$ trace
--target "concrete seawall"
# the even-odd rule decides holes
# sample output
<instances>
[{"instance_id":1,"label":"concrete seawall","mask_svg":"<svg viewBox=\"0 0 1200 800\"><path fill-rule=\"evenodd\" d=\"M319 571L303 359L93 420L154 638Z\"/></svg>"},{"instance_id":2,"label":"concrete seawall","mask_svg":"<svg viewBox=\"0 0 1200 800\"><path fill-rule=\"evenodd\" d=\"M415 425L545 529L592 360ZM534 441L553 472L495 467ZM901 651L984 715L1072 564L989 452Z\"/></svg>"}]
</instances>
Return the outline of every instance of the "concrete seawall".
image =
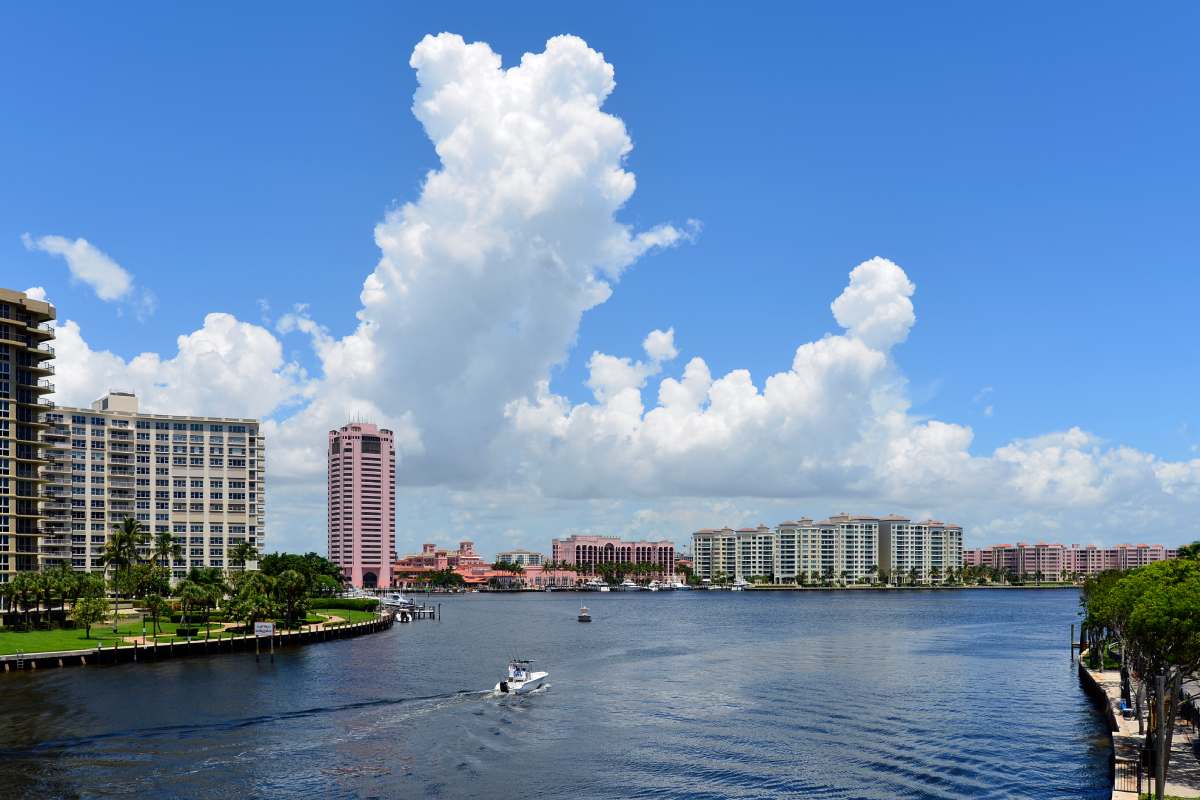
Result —
<instances>
[{"instance_id":1,"label":"concrete seawall","mask_svg":"<svg viewBox=\"0 0 1200 800\"><path fill-rule=\"evenodd\" d=\"M1138 800L1139 794L1136 788L1136 760L1143 736L1139 733L1137 720L1125 719L1119 712L1121 697L1120 670L1092 670L1085 665L1088 652L1085 648L1079 656L1078 668L1081 684L1103 715L1109 728L1109 735L1112 752L1110 764L1113 779L1112 800ZM1148 785L1143 787L1143 792L1148 790Z\"/></svg>"},{"instance_id":2,"label":"concrete seawall","mask_svg":"<svg viewBox=\"0 0 1200 800\"><path fill-rule=\"evenodd\" d=\"M275 649L379 632L391 628L395 621L394 615L387 614L367 622L328 625L316 625L298 630L277 632L274 636L257 639L251 634L215 639L195 639L189 642L174 642L67 651L5 655L0 657L0 669L5 672L57 668L71 666L88 666L143 662L171 658L249 651L254 651L256 640L263 654L269 651L273 641Z\"/></svg>"}]
</instances>

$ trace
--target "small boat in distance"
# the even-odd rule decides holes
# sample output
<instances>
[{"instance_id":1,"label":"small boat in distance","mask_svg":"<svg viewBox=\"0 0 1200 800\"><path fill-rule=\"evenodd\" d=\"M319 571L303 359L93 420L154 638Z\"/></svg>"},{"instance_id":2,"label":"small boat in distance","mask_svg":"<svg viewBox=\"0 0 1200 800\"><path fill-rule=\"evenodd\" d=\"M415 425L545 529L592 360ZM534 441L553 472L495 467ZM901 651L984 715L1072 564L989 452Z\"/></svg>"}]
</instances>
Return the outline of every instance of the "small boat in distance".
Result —
<instances>
[{"instance_id":1,"label":"small boat in distance","mask_svg":"<svg viewBox=\"0 0 1200 800\"><path fill-rule=\"evenodd\" d=\"M627 578L618 586L620 591L641 591L643 588L631 579Z\"/></svg>"},{"instance_id":2,"label":"small boat in distance","mask_svg":"<svg viewBox=\"0 0 1200 800\"><path fill-rule=\"evenodd\" d=\"M590 612L586 606L581 606L577 618L578 622L587 623L591 621Z\"/></svg>"},{"instance_id":3,"label":"small boat in distance","mask_svg":"<svg viewBox=\"0 0 1200 800\"><path fill-rule=\"evenodd\" d=\"M494 687L494 691L499 694L526 694L541 686L548 676L548 672L537 672L531 671L530 666L533 662L525 659L514 659L509 663L506 676Z\"/></svg>"}]
</instances>

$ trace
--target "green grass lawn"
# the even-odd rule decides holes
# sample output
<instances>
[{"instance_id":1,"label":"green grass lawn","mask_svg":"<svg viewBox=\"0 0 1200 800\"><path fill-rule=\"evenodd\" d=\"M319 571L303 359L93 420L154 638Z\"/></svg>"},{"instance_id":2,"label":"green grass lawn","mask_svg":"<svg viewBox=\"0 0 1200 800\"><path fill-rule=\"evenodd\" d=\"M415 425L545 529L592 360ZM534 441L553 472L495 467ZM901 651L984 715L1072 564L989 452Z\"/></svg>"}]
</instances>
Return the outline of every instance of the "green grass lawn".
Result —
<instances>
[{"instance_id":1,"label":"green grass lawn","mask_svg":"<svg viewBox=\"0 0 1200 800\"><path fill-rule=\"evenodd\" d=\"M353 623L359 622L372 621L377 617L374 612L361 611L357 610L314 608L310 610L310 617L314 614L324 617L331 616L336 616Z\"/></svg>"},{"instance_id":2,"label":"green grass lawn","mask_svg":"<svg viewBox=\"0 0 1200 800\"><path fill-rule=\"evenodd\" d=\"M113 633L111 622L94 625L91 630L91 637L86 639L82 628L70 629L37 630L25 632L0 630L0 655L12 654L21 651L27 653L90 649L95 649L99 643L108 648L115 644L128 645L124 638L130 636L141 636L142 624L140 619L134 621L122 620L118 626L117 633ZM158 640L160 644L172 641L186 641L174 635L179 625L160 621ZM210 628L209 637L214 639L221 636L220 625L215 622ZM204 626L195 626L200 628L199 635L192 638L204 638ZM147 622L146 631L152 638L152 628Z\"/></svg>"},{"instance_id":3,"label":"green grass lawn","mask_svg":"<svg viewBox=\"0 0 1200 800\"><path fill-rule=\"evenodd\" d=\"M141 636L143 629L141 619L123 616L115 632L110 621L92 626L90 639L85 637L83 628L67 629L37 630L25 632L0 629L0 656L19 652L32 653L94 649L101 644L107 649L116 644L124 646L131 644L124 637ZM305 622L309 624L324 622L329 616L336 616L353 623L375 620L375 613L355 610L318 608L310 611ZM157 640L160 645L175 641L187 641L175 635L180 624L160 621ZM221 623L215 622L209 626L208 639L228 638L235 635L221 630ZM204 626L197 622L189 625L200 630L192 639L205 638ZM153 642L152 629L148 621L145 629ZM283 630L283 624L277 620L277 630Z\"/></svg>"}]
</instances>

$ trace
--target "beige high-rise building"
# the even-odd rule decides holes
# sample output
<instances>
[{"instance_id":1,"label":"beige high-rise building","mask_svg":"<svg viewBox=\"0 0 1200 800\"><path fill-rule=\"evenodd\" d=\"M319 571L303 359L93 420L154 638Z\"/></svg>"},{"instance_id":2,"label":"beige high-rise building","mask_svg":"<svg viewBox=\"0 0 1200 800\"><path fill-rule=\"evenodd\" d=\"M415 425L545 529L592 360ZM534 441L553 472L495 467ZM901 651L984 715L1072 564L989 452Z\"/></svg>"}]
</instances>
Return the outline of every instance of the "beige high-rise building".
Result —
<instances>
[{"instance_id":1,"label":"beige high-rise building","mask_svg":"<svg viewBox=\"0 0 1200 800\"><path fill-rule=\"evenodd\" d=\"M693 569L699 578L712 580L716 576L748 581L765 578L781 584L833 581L849 584L874 583L884 574L894 583L912 576L920 583L941 582L963 564L962 527L931 520L916 523L898 516L875 517L842 513L817 522L807 518L782 522L773 529L764 526L735 530L729 528L701 530L693 534Z\"/></svg>"},{"instance_id":2,"label":"beige high-rise building","mask_svg":"<svg viewBox=\"0 0 1200 800\"><path fill-rule=\"evenodd\" d=\"M55 307L14 290L0 289L0 582L7 582L15 572L37 570L39 541L44 531L44 516L40 506L43 478L39 469L45 462L41 432L45 425L43 414L54 406L45 396L55 390L48 377L53 374L53 327L48 323L56 318Z\"/></svg>"},{"instance_id":3,"label":"beige high-rise building","mask_svg":"<svg viewBox=\"0 0 1200 800\"><path fill-rule=\"evenodd\" d=\"M265 441L257 419L150 414L139 411L137 398L131 393L112 392L86 408L59 408L47 414L51 461L46 470L48 479L46 511L53 534L44 539L40 558L47 564L68 563L76 570L101 569L100 559L110 531L127 517L136 518L151 535L170 531L183 547L183 557L171 562L173 578L182 578L191 567L230 567L229 550L244 541L262 550L265 538ZM257 568L252 560L245 568Z\"/></svg>"},{"instance_id":4,"label":"beige high-rise building","mask_svg":"<svg viewBox=\"0 0 1200 800\"><path fill-rule=\"evenodd\" d=\"M945 582L951 573L963 566L963 532L960 526L935 520L916 522L902 516L890 515L880 519L879 554L879 572L892 584L915 582L925 584Z\"/></svg>"}]
</instances>

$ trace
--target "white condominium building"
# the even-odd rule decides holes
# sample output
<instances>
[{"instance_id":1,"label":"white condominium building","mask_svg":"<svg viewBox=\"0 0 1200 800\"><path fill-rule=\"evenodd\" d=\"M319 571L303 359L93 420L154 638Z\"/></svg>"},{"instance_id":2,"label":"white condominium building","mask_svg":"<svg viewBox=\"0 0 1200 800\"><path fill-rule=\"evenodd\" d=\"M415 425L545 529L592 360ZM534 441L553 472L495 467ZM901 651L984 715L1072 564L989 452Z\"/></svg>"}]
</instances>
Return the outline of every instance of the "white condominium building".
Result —
<instances>
[{"instance_id":1,"label":"white condominium building","mask_svg":"<svg viewBox=\"0 0 1200 800\"><path fill-rule=\"evenodd\" d=\"M933 583L945 581L953 570L963 567L962 527L934 520L918 522L896 515L881 517L842 514L818 521L805 518L781 523L775 527L704 529L693 534L694 570L699 578L713 580L722 576L729 580L751 580L764 577L779 585L830 580L848 583L873 582L884 575L892 583Z\"/></svg>"},{"instance_id":2,"label":"white condominium building","mask_svg":"<svg viewBox=\"0 0 1200 800\"><path fill-rule=\"evenodd\" d=\"M693 567L698 578L712 580L721 575L728 579L749 581L757 577L784 584L828 578L853 583L870 579L877 564L879 518L842 514L816 522L808 518L781 523L773 530L764 526L734 530L729 528L701 530L693 534Z\"/></svg>"},{"instance_id":3,"label":"white condominium building","mask_svg":"<svg viewBox=\"0 0 1200 800\"><path fill-rule=\"evenodd\" d=\"M916 582L925 584L945 582L951 571L963 567L963 532L960 526L933 520L914 522L904 517L891 515L880 518L879 571L892 584Z\"/></svg>"},{"instance_id":4,"label":"white condominium building","mask_svg":"<svg viewBox=\"0 0 1200 800\"><path fill-rule=\"evenodd\" d=\"M151 535L170 531L183 547L183 556L170 564L174 578L182 578L191 567L229 567L229 549L246 541L262 551L265 537L265 443L258 420L139 413L137 399L133 394L113 392L93 403L90 409L60 407L45 416L51 427L45 432L50 462L42 471L48 480L46 510L52 534L41 540L42 564L68 563L76 570L100 570L100 559L110 531L128 516L138 520ZM253 560L244 567L257 568Z\"/></svg>"},{"instance_id":5,"label":"white condominium building","mask_svg":"<svg viewBox=\"0 0 1200 800\"><path fill-rule=\"evenodd\" d=\"M776 576L777 583L812 582L827 579L844 580L849 583L861 582L873 576L872 566L877 565L878 517L856 516L843 513L815 522L808 518L782 523L776 527L780 569Z\"/></svg>"},{"instance_id":6,"label":"white condominium building","mask_svg":"<svg viewBox=\"0 0 1200 800\"><path fill-rule=\"evenodd\" d=\"M545 556L538 552L522 549L513 549L498 553L496 557L496 562L505 562L523 567L532 566L541 566L545 560Z\"/></svg>"}]
</instances>

